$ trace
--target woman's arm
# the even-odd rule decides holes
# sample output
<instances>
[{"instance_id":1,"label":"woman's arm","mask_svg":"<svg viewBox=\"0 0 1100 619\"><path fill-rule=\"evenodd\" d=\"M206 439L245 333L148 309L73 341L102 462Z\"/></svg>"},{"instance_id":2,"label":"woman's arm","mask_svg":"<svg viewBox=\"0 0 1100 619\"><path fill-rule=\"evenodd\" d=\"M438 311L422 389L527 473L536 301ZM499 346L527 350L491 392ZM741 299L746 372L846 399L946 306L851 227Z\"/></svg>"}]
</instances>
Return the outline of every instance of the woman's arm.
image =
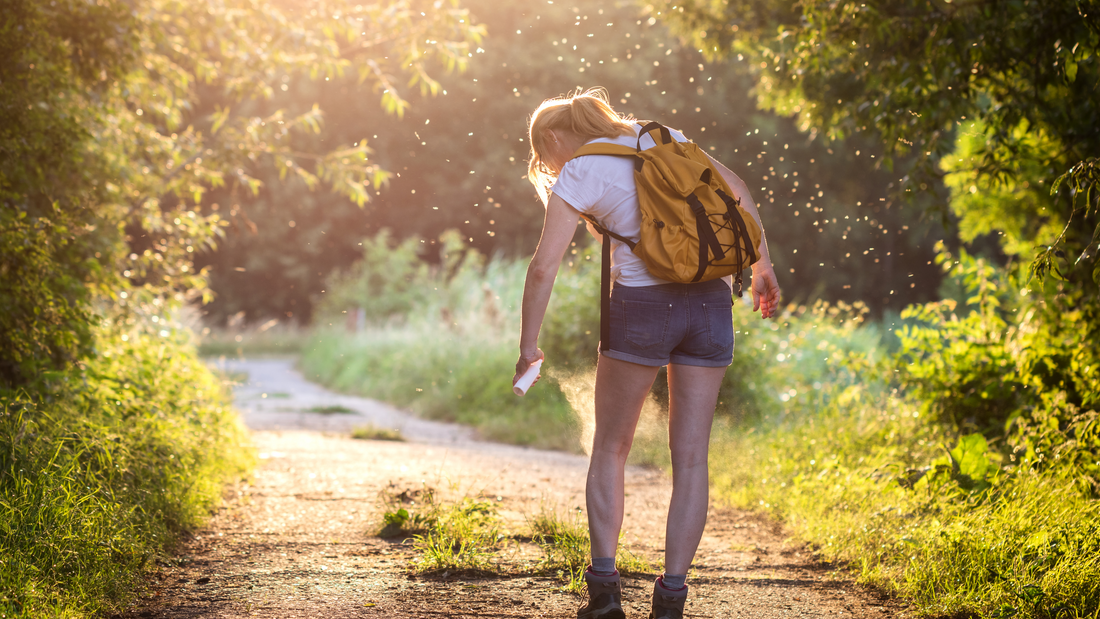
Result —
<instances>
[{"instance_id":1,"label":"woman's arm","mask_svg":"<svg viewBox=\"0 0 1100 619\"><path fill-rule=\"evenodd\" d=\"M780 299L780 291L771 261L764 230L757 207L746 184L733 172L708 154L708 156L741 204L742 208L752 216L761 230L761 237L758 249L759 260L751 265L752 273L752 292L755 312L759 308L763 317L768 318L776 313Z\"/></svg>"},{"instance_id":2,"label":"woman's arm","mask_svg":"<svg viewBox=\"0 0 1100 619\"><path fill-rule=\"evenodd\" d=\"M537 248L527 271L522 302L521 319L520 353L513 382L521 376L531 364L544 357L542 351L538 349L537 343L554 282L562 260L574 234L580 213L556 194L551 194L547 205L543 231Z\"/></svg>"}]
</instances>

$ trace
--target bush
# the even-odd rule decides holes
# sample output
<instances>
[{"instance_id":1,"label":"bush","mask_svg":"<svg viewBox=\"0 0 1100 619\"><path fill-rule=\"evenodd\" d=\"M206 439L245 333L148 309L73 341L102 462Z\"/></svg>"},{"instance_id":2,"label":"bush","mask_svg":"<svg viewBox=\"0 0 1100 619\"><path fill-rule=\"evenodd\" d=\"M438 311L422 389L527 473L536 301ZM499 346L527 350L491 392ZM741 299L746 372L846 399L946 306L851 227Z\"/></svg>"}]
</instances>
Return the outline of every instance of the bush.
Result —
<instances>
[{"instance_id":1,"label":"bush","mask_svg":"<svg viewBox=\"0 0 1100 619\"><path fill-rule=\"evenodd\" d=\"M243 474L253 462L243 427L230 407L224 386L197 358L182 334L165 331L165 336L136 329L123 334L99 329L94 343L99 354L81 370L53 376L48 395L35 397L13 392L0 393L0 497L0 612L9 616L48 617L84 616L123 608L152 560L170 548L177 534L202 522L221 498L224 483Z\"/></svg>"},{"instance_id":2,"label":"bush","mask_svg":"<svg viewBox=\"0 0 1100 619\"><path fill-rule=\"evenodd\" d=\"M1100 353L1088 338L1096 329L1086 307L1067 309L1067 295L1026 295L1005 275L963 251L957 257L941 250L939 261L968 295L964 304L951 300L908 308L901 316L915 321L900 331L901 346L895 368L900 384L921 407L957 433L981 432L991 439L1004 439L1002 450L1008 457L1020 456L1029 466L1070 470L1093 496L1100 496L1100 440L1097 436L1096 421L1100 404Z\"/></svg>"}]
</instances>

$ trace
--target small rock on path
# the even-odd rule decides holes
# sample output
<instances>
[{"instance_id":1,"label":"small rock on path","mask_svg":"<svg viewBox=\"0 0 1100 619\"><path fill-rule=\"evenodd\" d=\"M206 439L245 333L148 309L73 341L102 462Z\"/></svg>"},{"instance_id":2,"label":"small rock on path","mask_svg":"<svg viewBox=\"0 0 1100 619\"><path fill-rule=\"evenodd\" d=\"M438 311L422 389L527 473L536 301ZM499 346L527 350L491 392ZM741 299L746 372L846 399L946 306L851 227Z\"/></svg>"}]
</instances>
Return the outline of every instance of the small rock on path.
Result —
<instances>
[{"instance_id":1,"label":"small rock on path","mask_svg":"<svg viewBox=\"0 0 1100 619\"><path fill-rule=\"evenodd\" d=\"M420 577L408 571L416 554L408 543L376 537L383 510L382 495L431 488L442 501L476 498L495 502L508 530L523 533L527 519L547 509L567 514L584 507L583 485L588 461L582 456L477 441L469 428L422 420L372 400L333 393L303 379L290 360L221 361L223 369L248 376L236 391L237 406L251 430L262 461L250 483L238 486L207 527L182 542L176 558L150 578L148 594L124 617L190 618L194 617L347 618L573 617L582 600L559 590L561 582L528 569L540 558L535 547L516 541L499 554L503 574L493 578ZM692 588L685 616L773 619L795 617L885 618L905 615L904 606L837 576L831 567L817 563L807 549L786 539L779 525L756 514L713 506L689 582ZM651 469L628 467L624 547L654 563L661 559L665 511L671 488L667 475ZM646 617L653 575L624 578L624 600L628 618ZM367 424L401 430L407 442L367 441L348 438L350 428ZM311 411L345 410L336 414Z\"/></svg>"}]
</instances>

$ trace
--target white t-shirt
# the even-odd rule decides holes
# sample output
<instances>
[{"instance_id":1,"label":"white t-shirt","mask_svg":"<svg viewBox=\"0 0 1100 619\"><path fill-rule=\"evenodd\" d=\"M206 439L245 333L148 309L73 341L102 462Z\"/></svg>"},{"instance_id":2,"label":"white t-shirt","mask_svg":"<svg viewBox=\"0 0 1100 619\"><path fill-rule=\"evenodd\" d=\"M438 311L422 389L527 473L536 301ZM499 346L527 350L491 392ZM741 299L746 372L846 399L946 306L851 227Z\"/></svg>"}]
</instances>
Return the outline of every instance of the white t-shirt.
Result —
<instances>
[{"instance_id":1,"label":"white t-shirt","mask_svg":"<svg viewBox=\"0 0 1100 619\"><path fill-rule=\"evenodd\" d=\"M578 211L594 218L603 226L621 236L636 240L640 237L641 217L634 176L634 159L626 157L605 155L589 155L573 159L565 164L551 190ZM671 283L650 275L643 262L622 242L612 238L612 254L611 277L613 282L630 288ZM637 147L640 125L635 124L635 136L622 136L615 138L597 138L591 143L610 143ZM647 134L641 138L641 147L645 149L655 146L654 140ZM673 138L680 142L689 141L680 131L670 129Z\"/></svg>"}]
</instances>

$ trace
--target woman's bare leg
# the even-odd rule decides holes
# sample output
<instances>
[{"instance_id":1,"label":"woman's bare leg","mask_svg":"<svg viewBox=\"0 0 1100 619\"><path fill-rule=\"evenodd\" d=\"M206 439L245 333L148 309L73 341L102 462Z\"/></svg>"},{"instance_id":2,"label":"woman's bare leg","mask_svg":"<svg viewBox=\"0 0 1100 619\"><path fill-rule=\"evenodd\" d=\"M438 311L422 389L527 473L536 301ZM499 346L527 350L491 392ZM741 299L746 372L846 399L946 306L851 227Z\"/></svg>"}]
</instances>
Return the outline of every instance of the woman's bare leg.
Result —
<instances>
[{"instance_id":1,"label":"woman's bare leg","mask_svg":"<svg viewBox=\"0 0 1100 619\"><path fill-rule=\"evenodd\" d=\"M711 428L719 390L726 369L673 364L668 366L668 376L670 399L669 422L669 441L673 471L673 491L666 526L666 541L665 574L687 574L705 528L709 499L708 449Z\"/></svg>"},{"instance_id":2,"label":"woman's bare leg","mask_svg":"<svg viewBox=\"0 0 1100 619\"><path fill-rule=\"evenodd\" d=\"M586 487L586 500L593 557L615 557L624 511L624 468L632 443L642 406L659 369L601 356L598 361L595 391L595 431Z\"/></svg>"}]
</instances>

